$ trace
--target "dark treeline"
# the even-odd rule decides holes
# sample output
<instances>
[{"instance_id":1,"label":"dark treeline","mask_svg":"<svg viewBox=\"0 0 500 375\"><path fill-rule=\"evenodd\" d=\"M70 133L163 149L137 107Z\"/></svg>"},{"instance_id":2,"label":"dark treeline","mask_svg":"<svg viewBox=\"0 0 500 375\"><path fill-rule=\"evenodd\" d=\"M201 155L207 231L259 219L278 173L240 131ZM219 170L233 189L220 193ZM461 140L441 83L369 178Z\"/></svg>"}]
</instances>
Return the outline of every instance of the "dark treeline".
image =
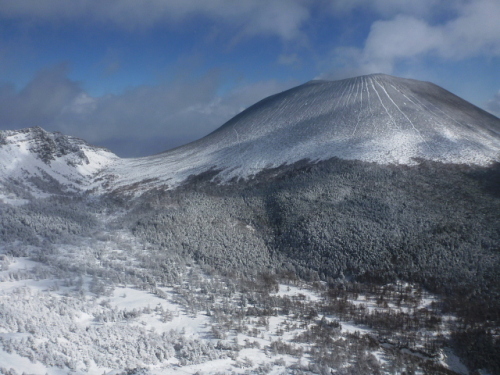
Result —
<instances>
[{"instance_id":1,"label":"dark treeline","mask_svg":"<svg viewBox=\"0 0 500 375\"><path fill-rule=\"evenodd\" d=\"M45 199L33 200L25 205L15 206L0 203L0 243L6 243L18 241L25 245L39 245L43 243L61 243L76 235L88 235L97 229L97 221L93 214L106 208L101 203L91 202L80 197L58 196Z\"/></svg>"}]
</instances>

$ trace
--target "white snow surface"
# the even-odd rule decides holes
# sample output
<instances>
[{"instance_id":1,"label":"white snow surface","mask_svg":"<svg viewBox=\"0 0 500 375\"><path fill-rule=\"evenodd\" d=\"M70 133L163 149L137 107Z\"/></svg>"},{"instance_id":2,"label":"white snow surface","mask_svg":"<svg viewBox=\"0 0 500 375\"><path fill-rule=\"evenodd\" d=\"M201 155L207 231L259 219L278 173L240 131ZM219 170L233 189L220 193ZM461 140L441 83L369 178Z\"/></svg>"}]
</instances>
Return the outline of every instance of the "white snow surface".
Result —
<instances>
[{"instance_id":1,"label":"white snow surface","mask_svg":"<svg viewBox=\"0 0 500 375\"><path fill-rule=\"evenodd\" d=\"M29 137L30 129L34 129L46 139L61 137L56 133L48 133L39 128L1 132L7 143L0 138L0 179L47 173L73 189L93 190L99 192L114 190L137 193L159 186L173 188L183 183L190 176L212 170L219 172L215 178L223 183L235 178L250 178L265 169L277 167L306 159L315 162L336 157L348 160L358 160L383 164L415 164L421 159L443 162L485 166L500 159L500 119L431 83L377 74L336 81L313 81L265 99L250 107L204 138L181 147L159 154L143 158L121 159L108 151L90 146L84 142L71 137L66 137L85 154L83 158L78 152L56 157L47 164L32 152L33 137Z\"/></svg>"}]
</instances>

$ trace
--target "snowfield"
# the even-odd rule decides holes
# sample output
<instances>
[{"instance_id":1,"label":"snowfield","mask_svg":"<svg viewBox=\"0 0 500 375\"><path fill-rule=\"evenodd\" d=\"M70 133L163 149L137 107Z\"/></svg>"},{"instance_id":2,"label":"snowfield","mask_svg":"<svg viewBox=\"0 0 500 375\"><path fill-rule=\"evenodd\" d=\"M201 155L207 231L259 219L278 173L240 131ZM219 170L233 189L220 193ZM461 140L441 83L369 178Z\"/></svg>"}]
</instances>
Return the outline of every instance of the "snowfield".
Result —
<instances>
[{"instance_id":1,"label":"snowfield","mask_svg":"<svg viewBox=\"0 0 500 375\"><path fill-rule=\"evenodd\" d=\"M97 373L118 373L119 368L125 369L128 365L146 368L153 374L187 374L248 373L264 367L269 374L288 374L287 368L312 368L313 364L306 354L292 355L269 351L273 344L289 345L304 353L309 345L300 346L295 343L295 337L305 332L303 324L295 329L288 328L294 324L293 316L279 315L268 319L263 327L260 319L248 320L245 324L247 333L227 333L223 340L233 347L232 355L223 359L198 358L198 364L187 364L175 356L159 361L151 361L147 356L147 349L132 358L113 359L114 355L124 356L136 352L134 346L145 339L158 340L164 334L173 337L178 336L183 343L195 342L200 343L207 342L214 351L219 339L212 334L211 327L217 324L214 320L201 312L189 314L184 306L168 301L175 299L175 292L166 293L164 298L158 298L150 293L133 288L116 288L108 298L96 298L89 293L83 300L66 287L56 287L54 282L33 282L24 280L14 283L1 282L0 305L8 304L7 317L19 315L18 323L48 325L52 328L44 333L34 330L27 333L15 333L2 323L0 339L8 348L0 351L0 368L33 374L59 374L69 370L76 374ZM90 341L84 337L95 333L113 335L113 345L120 345L111 351L108 347L92 347L103 343L94 339ZM469 373L450 351L442 353L442 363L453 362L451 368L461 374ZM374 334L370 329L342 321L342 332L346 334ZM67 359L55 366L48 365L46 356L53 356L56 347L42 343L56 343ZM102 321L103 307L123 313L120 320ZM292 287L305 297L304 301L318 300L318 296L307 289ZM104 365L104 357L98 355L95 350L109 351L108 366ZM385 363L383 350L374 350L374 354L381 364ZM11 342L18 342L23 345L33 345L30 352L22 349ZM133 319L125 318L127 314L133 315ZM14 352L21 351L27 358ZM165 312L168 312L168 318L164 319ZM98 329L104 324L106 329ZM286 284L279 288L288 288Z\"/></svg>"},{"instance_id":2,"label":"snowfield","mask_svg":"<svg viewBox=\"0 0 500 375\"><path fill-rule=\"evenodd\" d=\"M318 344L311 336L328 334L336 345L337 365L347 368L357 356L353 346L357 340L381 340L378 330L352 320L346 316L326 312L325 286L289 281L285 283L256 285L255 292L246 293L229 279L207 275L195 266L178 267L185 272L170 286L139 283L135 285L116 280L115 270L125 271L134 263L139 269L145 266L136 257L144 252L144 245L123 233L110 233L107 241L99 243L86 240L77 245L60 245L52 266L22 257L3 256L0 274L0 303L2 318L0 322L0 373L11 374L19 373L60 375L70 372L76 374L121 374L128 369L136 369L136 374L268 374L323 373L315 356ZM372 295L354 294L344 302L353 307L362 304L370 308L371 314L428 308L432 311L429 301L438 301L436 297L425 293L408 284L393 285L387 290L401 290L416 298L392 308L382 306ZM412 349L395 350L392 343L374 345L362 355L368 358L373 369L385 373L393 366L394 356L400 355L425 361L433 358L418 350L418 345ZM449 348L443 348L434 362L459 374L468 374L467 370ZM81 268L77 267L70 271L61 271L75 262L75 250L88 262ZM442 321L441 331L445 334L451 321ZM266 305L287 306L285 310L276 306L265 313ZM125 251L119 249L128 241L133 246ZM91 253L98 257L92 263Z\"/></svg>"}]
</instances>

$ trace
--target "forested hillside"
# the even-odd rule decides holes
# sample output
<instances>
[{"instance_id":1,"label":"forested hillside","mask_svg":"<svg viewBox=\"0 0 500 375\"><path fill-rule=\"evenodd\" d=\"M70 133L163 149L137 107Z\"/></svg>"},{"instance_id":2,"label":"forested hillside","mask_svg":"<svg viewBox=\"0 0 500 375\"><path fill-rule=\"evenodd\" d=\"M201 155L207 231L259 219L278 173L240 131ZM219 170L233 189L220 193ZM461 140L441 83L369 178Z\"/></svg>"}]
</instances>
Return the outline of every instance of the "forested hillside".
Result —
<instances>
[{"instance_id":1,"label":"forested hillside","mask_svg":"<svg viewBox=\"0 0 500 375\"><path fill-rule=\"evenodd\" d=\"M211 175L192 180L182 188L172 191L153 191L139 199L129 215L124 216L125 223L135 235L165 249L178 248L198 261L226 274L245 274L265 271L290 273L304 280L333 282L342 280L381 284L402 280L416 283L442 296L448 309L464 319L464 329L480 333L496 332L500 319L500 189L500 170L498 165L483 168L422 161L419 165L382 167L375 164L334 159L316 164L303 163L267 171L249 182L218 185L210 181ZM462 338L456 344L467 346L466 337L478 337L456 334ZM469 349L462 351L474 363L474 352ZM499 342L497 338L489 344L492 351Z\"/></svg>"}]
</instances>

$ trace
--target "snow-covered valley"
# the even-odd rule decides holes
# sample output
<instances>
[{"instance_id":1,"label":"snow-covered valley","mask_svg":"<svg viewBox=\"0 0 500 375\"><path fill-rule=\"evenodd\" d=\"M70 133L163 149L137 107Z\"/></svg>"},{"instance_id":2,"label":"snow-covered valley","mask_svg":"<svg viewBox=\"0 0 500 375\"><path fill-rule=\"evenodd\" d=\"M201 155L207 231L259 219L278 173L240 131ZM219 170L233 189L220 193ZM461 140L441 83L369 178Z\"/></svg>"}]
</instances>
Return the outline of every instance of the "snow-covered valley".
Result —
<instances>
[{"instance_id":1,"label":"snow-covered valley","mask_svg":"<svg viewBox=\"0 0 500 375\"><path fill-rule=\"evenodd\" d=\"M484 203L459 207L434 193L426 206L416 194L433 177L411 176L411 170L390 170L392 188L403 186L408 190L387 197L393 208L366 205L368 191L378 191L385 196L383 172L344 166L321 183L314 170L276 181L266 179L262 186L222 187L205 180L187 189L159 192L136 199L64 197L40 198L22 205L1 205L0 338L0 367L5 374L86 374L256 374L387 374L407 372L442 374L469 374L468 368L452 342L468 324L460 311L463 293L453 285L475 285L467 298L476 298L496 284L487 280L498 259L488 246L496 241L490 225L496 220L498 201L483 197ZM449 197L456 180L464 182L460 169L447 176L443 197ZM391 247L405 235L407 243L403 252ZM485 216L466 221L460 220L477 212ZM474 185L462 186L464 198ZM429 291L449 288L449 294ZM494 321L487 322L488 329L496 330ZM338 161L332 161L330 168L339 168ZM349 187L357 185L357 192L348 192ZM483 306L487 313L496 307ZM455 251L446 244L457 243ZM423 242L421 232L430 238ZM395 197L406 197L400 204ZM373 200L382 199L372 192ZM367 177L375 172L376 180ZM430 279L422 282L421 274Z\"/></svg>"}]
</instances>

